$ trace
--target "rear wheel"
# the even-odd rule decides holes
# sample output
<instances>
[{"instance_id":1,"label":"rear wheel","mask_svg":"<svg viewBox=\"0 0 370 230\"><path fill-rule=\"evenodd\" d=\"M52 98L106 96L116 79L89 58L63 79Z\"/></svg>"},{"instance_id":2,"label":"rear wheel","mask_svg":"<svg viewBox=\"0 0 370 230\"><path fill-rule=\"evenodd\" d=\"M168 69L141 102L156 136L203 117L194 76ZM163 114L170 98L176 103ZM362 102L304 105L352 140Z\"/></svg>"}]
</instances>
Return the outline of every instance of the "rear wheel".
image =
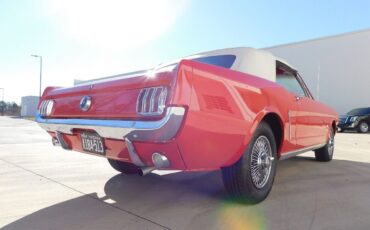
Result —
<instances>
[{"instance_id":1,"label":"rear wheel","mask_svg":"<svg viewBox=\"0 0 370 230\"><path fill-rule=\"evenodd\" d=\"M139 170L138 167L130 163L120 161L111 159L108 159L109 164L116 170L122 173L127 174L138 174Z\"/></svg>"},{"instance_id":2,"label":"rear wheel","mask_svg":"<svg viewBox=\"0 0 370 230\"><path fill-rule=\"evenodd\" d=\"M330 135L327 144L323 147L319 149L315 150L315 157L317 161L323 162L327 162L332 160L334 151L334 136L335 134L333 128L331 128L330 133Z\"/></svg>"},{"instance_id":3,"label":"rear wheel","mask_svg":"<svg viewBox=\"0 0 370 230\"><path fill-rule=\"evenodd\" d=\"M369 126L367 122L363 121L361 121L358 126L358 131L361 133L367 133L369 130Z\"/></svg>"},{"instance_id":4,"label":"rear wheel","mask_svg":"<svg viewBox=\"0 0 370 230\"><path fill-rule=\"evenodd\" d=\"M272 187L276 171L276 145L274 135L268 123L262 122L258 127L248 147L241 158L235 164L228 167L222 168L223 181L226 189L230 194L244 202L251 203L257 203L263 201L269 193Z\"/></svg>"}]
</instances>

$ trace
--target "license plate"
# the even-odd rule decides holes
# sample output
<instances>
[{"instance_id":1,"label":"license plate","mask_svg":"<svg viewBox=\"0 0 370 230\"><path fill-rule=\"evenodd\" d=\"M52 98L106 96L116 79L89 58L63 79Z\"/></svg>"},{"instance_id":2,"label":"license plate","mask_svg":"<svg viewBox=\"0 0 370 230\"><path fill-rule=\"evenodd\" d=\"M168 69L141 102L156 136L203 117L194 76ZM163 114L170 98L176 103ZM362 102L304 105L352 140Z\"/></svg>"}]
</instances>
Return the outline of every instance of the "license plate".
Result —
<instances>
[{"instance_id":1,"label":"license plate","mask_svg":"<svg viewBox=\"0 0 370 230\"><path fill-rule=\"evenodd\" d=\"M82 149L85 151L102 155L105 155L105 151L104 142L103 138L98 135L97 133L83 132L79 135L81 136Z\"/></svg>"}]
</instances>

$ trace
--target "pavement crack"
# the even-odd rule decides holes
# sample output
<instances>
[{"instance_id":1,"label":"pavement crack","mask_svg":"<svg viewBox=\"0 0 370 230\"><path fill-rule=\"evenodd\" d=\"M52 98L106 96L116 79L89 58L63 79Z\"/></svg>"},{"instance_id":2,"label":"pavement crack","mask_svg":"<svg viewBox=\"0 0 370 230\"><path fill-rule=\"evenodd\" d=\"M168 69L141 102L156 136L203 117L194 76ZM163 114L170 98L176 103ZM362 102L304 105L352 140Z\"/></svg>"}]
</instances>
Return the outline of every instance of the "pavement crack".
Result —
<instances>
[{"instance_id":1,"label":"pavement crack","mask_svg":"<svg viewBox=\"0 0 370 230\"><path fill-rule=\"evenodd\" d=\"M24 167L17 164L4 159L0 158L0 160L15 167L16 167L28 172L40 177L67 188L81 194L89 197L104 204L120 211L131 215L156 225L165 229L171 230L172 229L161 224L147 218L141 216L133 212L105 202L99 198L83 192L79 190L67 185L53 179L40 174Z\"/></svg>"},{"instance_id":2,"label":"pavement crack","mask_svg":"<svg viewBox=\"0 0 370 230\"><path fill-rule=\"evenodd\" d=\"M309 227L309 230L313 229L313 226L316 218L316 214L318 209L317 205L318 207L318 196L316 191L315 193L314 208L312 216Z\"/></svg>"}]
</instances>

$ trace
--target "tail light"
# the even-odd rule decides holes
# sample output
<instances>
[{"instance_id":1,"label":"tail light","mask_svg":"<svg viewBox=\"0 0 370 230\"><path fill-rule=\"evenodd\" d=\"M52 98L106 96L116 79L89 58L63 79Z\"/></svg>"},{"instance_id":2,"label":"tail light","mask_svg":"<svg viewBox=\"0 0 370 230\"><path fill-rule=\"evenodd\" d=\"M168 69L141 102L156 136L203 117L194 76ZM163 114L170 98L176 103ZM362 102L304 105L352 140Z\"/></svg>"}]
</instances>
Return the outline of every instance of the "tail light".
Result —
<instances>
[{"instance_id":1,"label":"tail light","mask_svg":"<svg viewBox=\"0 0 370 230\"><path fill-rule=\"evenodd\" d=\"M137 101L137 109L136 107L137 113L138 113L142 115L161 115L165 109L165 105L167 97L168 91L166 87L151 87L149 88L145 88L140 91Z\"/></svg>"},{"instance_id":2,"label":"tail light","mask_svg":"<svg viewBox=\"0 0 370 230\"><path fill-rule=\"evenodd\" d=\"M49 116L51 115L54 104L54 101L52 100L46 100L42 102L40 106L39 111L40 115L46 117L44 116Z\"/></svg>"}]
</instances>

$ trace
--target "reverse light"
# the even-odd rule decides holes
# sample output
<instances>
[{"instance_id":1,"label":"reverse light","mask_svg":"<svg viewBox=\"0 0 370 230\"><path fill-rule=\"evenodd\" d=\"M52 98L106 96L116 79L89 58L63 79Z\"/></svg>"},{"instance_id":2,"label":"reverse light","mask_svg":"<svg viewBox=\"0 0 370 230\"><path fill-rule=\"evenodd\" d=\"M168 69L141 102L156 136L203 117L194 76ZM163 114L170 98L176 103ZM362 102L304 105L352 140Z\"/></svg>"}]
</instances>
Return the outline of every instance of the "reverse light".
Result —
<instances>
[{"instance_id":1,"label":"reverse light","mask_svg":"<svg viewBox=\"0 0 370 230\"><path fill-rule=\"evenodd\" d=\"M137 105L136 109L137 113L141 114L142 115L161 115L165 109L165 105L167 97L168 91L166 87L151 87L149 88L145 88L140 91L137 101Z\"/></svg>"},{"instance_id":2,"label":"reverse light","mask_svg":"<svg viewBox=\"0 0 370 230\"><path fill-rule=\"evenodd\" d=\"M54 104L54 101L52 100L46 100L42 102L39 109L39 112L41 116L49 116L51 115Z\"/></svg>"}]
</instances>

